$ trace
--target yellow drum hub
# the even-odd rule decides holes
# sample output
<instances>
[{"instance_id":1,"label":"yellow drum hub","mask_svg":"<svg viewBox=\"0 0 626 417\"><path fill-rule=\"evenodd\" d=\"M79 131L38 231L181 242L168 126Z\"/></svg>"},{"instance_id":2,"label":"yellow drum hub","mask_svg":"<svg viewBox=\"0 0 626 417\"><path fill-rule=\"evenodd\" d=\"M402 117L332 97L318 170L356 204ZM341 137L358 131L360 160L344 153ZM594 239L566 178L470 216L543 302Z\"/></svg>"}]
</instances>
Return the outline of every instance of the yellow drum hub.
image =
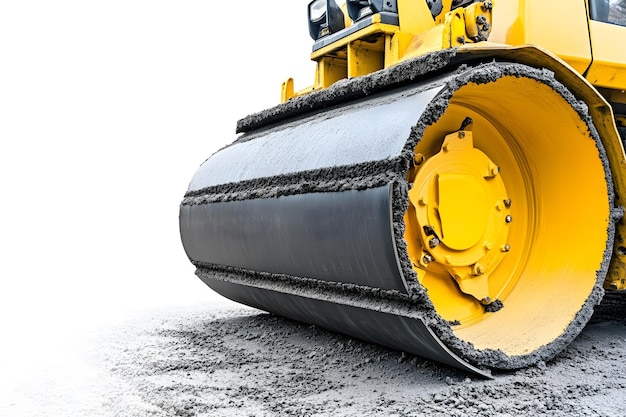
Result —
<instances>
[{"instance_id":1,"label":"yellow drum hub","mask_svg":"<svg viewBox=\"0 0 626 417\"><path fill-rule=\"evenodd\" d=\"M426 269L434 262L443 266L456 281L463 292L486 304L490 304L488 276L498 265L510 248L507 242L509 227L512 218L509 210L511 203L500 175L500 167L485 154L473 146L473 136L470 130L461 130L445 137L440 151L420 165L414 181L414 186L409 193L409 199L415 209L408 220L419 225L422 254L418 262Z\"/></svg>"}]
</instances>

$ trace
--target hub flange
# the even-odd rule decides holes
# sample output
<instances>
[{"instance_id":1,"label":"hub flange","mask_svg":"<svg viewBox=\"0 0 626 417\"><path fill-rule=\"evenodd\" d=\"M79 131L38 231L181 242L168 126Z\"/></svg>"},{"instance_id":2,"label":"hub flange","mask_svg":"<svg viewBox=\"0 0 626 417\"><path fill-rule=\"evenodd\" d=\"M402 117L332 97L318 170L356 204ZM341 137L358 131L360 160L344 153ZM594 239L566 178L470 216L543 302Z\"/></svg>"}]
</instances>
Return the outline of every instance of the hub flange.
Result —
<instances>
[{"instance_id":1,"label":"hub flange","mask_svg":"<svg viewBox=\"0 0 626 417\"><path fill-rule=\"evenodd\" d=\"M510 249L507 242L511 220L510 209L511 204L497 164L473 145L473 136L471 130L460 130L445 137L440 151L423 162L416 174L408 198L414 209L414 218L408 221L417 221L422 252L421 257L413 262L423 268L432 268L434 262L444 267L458 284L462 292L471 295L485 304L492 302L488 276L498 265Z\"/></svg>"}]
</instances>

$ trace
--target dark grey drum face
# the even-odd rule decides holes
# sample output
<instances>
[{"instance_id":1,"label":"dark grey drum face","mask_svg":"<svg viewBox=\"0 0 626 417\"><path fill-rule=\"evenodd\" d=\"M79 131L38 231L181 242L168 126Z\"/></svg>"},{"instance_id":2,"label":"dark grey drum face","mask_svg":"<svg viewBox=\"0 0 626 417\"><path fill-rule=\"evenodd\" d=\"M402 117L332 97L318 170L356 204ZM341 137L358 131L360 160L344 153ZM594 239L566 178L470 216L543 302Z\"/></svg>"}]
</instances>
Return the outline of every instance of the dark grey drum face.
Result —
<instances>
[{"instance_id":1,"label":"dark grey drum face","mask_svg":"<svg viewBox=\"0 0 626 417\"><path fill-rule=\"evenodd\" d=\"M251 131L207 160L196 173L180 209L180 230L184 247L200 278L217 292L235 301L291 318L406 351L481 375L489 374L462 359L445 346L431 329L436 316L424 293L419 288L404 248L403 225L407 193L406 173L409 155L406 142L415 139L413 128L429 104L442 89L441 83L425 87L407 88L361 100L340 108L331 108L293 121Z\"/></svg>"},{"instance_id":2,"label":"dark grey drum face","mask_svg":"<svg viewBox=\"0 0 626 417\"><path fill-rule=\"evenodd\" d=\"M311 193L272 198L254 199L208 204L182 206L181 211L181 232L186 250L191 259L207 264L224 265L250 270L373 287L406 292L394 249L391 216L390 187L386 186L360 191L353 190L333 193Z\"/></svg>"}]
</instances>

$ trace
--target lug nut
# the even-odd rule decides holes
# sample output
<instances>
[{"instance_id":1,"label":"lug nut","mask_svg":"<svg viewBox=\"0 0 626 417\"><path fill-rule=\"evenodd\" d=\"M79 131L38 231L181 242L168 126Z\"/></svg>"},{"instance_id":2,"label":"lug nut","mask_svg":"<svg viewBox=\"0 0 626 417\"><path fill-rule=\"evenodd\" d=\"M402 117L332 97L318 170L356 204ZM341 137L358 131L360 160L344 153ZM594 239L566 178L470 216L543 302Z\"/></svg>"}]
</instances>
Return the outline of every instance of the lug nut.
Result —
<instances>
[{"instance_id":1,"label":"lug nut","mask_svg":"<svg viewBox=\"0 0 626 417\"><path fill-rule=\"evenodd\" d=\"M507 199L503 200L503 201L506 208L510 208L512 204L512 200L510 199Z\"/></svg>"},{"instance_id":2,"label":"lug nut","mask_svg":"<svg viewBox=\"0 0 626 417\"><path fill-rule=\"evenodd\" d=\"M472 274L476 276L479 276L484 274L485 273L485 269L483 265L479 263L477 263L473 265L472 270Z\"/></svg>"},{"instance_id":3,"label":"lug nut","mask_svg":"<svg viewBox=\"0 0 626 417\"><path fill-rule=\"evenodd\" d=\"M440 243L440 241L436 236L431 239L430 239L429 243L429 247L432 249L436 248Z\"/></svg>"},{"instance_id":4,"label":"lug nut","mask_svg":"<svg viewBox=\"0 0 626 417\"><path fill-rule=\"evenodd\" d=\"M428 264L434 261L434 258L429 254L425 254L422 259L422 261L426 264Z\"/></svg>"},{"instance_id":5,"label":"lug nut","mask_svg":"<svg viewBox=\"0 0 626 417\"><path fill-rule=\"evenodd\" d=\"M503 253L504 252L509 252L511 248L512 247L508 244L504 244L506 245L503 245L501 249Z\"/></svg>"},{"instance_id":6,"label":"lug nut","mask_svg":"<svg viewBox=\"0 0 626 417\"><path fill-rule=\"evenodd\" d=\"M511 215L507 215L505 218L505 222L507 223L511 223L512 221L513 220Z\"/></svg>"}]
</instances>

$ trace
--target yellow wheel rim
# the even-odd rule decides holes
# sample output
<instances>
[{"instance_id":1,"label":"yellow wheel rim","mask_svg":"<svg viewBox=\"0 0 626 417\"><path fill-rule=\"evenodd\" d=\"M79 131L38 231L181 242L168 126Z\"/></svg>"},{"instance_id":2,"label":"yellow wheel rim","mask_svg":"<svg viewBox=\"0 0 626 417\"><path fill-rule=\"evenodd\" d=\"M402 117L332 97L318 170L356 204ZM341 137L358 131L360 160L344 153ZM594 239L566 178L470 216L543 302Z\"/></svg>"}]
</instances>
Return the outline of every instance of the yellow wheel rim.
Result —
<instances>
[{"instance_id":1,"label":"yellow wheel rim","mask_svg":"<svg viewBox=\"0 0 626 417\"><path fill-rule=\"evenodd\" d=\"M455 335L481 349L498 349L509 355L527 354L559 338L578 313L593 290L605 255L610 208L605 169L596 144L586 124L568 102L549 86L531 78L506 76L487 84L467 84L455 92L445 113L425 131L415 150L415 166L408 175L411 186L408 209L405 216L408 253L420 283L426 288L438 314L452 323ZM468 116L473 122L471 130L459 128Z\"/></svg>"}]
</instances>

